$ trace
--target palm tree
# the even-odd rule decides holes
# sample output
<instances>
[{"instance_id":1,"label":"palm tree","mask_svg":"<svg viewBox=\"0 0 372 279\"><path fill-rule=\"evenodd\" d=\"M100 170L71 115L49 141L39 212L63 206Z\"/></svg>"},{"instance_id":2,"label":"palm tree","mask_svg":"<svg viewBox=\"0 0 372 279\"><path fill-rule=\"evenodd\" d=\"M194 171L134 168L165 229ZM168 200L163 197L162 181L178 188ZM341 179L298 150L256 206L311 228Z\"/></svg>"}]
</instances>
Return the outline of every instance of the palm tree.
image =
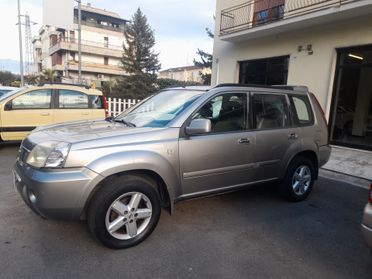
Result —
<instances>
[{"instance_id":1,"label":"palm tree","mask_svg":"<svg viewBox=\"0 0 372 279\"><path fill-rule=\"evenodd\" d=\"M41 78L37 75L29 75L27 78L27 83L31 85L34 85L38 83L40 79Z\"/></svg>"},{"instance_id":2,"label":"palm tree","mask_svg":"<svg viewBox=\"0 0 372 279\"><path fill-rule=\"evenodd\" d=\"M44 71L43 69L42 75L44 76L45 80L46 80L52 83L54 82L56 75L56 71L51 69L45 69Z\"/></svg>"}]
</instances>

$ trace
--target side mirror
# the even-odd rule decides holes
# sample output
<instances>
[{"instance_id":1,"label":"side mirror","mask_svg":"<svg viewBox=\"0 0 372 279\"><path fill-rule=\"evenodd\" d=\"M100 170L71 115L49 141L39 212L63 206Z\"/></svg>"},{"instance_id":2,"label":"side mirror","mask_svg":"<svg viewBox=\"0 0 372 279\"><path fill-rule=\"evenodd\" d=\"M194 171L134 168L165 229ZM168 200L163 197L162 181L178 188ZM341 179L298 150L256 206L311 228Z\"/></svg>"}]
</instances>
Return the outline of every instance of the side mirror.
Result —
<instances>
[{"instance_id":1,"label":"side mirror","mask_svg":"<svg viewBox=\"0 0 372 279\"><path fill-rule=\"evenodd\" d=\"M207 119L193 119L188 127L186 127L186 134L188 135L205 134L211 132L211 120Z\"/></svg>"},{"instance_id":2,"label":"side mirror","mask_svg":"<svg viewBox=\"0 0 372 279\"><path fill-rule=\"evenodd\" d=\"M5 111L9 111L12 110L12 102L11 101L9 102L4 105L4 109Z\"/></svg>"}]
</instances>

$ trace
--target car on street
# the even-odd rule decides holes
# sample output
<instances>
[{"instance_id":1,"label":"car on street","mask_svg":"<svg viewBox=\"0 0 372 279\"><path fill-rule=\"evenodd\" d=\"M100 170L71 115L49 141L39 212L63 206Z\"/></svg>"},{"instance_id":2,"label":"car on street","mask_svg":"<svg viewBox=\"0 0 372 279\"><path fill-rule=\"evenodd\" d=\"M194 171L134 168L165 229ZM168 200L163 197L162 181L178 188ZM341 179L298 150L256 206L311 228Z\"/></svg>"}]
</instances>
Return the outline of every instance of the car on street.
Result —
<instances>
[{"instance_id":1,"label":"car on street","mask_svg":"<svg viewBox=\"0 0 372 279\"><path fill-rule=\"evenodd\" d=\"M364 209L361 227L362 233L369 247L372 249L372 182L370 185L370 189L369 193L368 202Z\"/></svg>"},{"instance_id":2,"label":"car on street","mask_svg":"<svg viewBox=\"0 0 372 279\"><path fill-rule=\"evenodd\" d=\"M14 169L14 184L26 204L35 212L45 218L72 220L85 219L94 238L110 248L126 248L136 245L148 237L157 225L162 207L173 213L175 203L183 200L237 190L254 185L269 183L278 186L278 192L289 201L296 202L305 200L309 195L318 176L318 169L328 161L331 149L328 143L327 123L321 107L315 97L305 86L246 86L234 84L222 84L213 88L197 87L168 89L153 95L114 118L53 125L37 128L22 142Z\"/></svg>"},{"instance_id":3,"label":"car on street","mask_svg":"<svg viewBox=\"0 0 372 279\"><path fill-rule=\"evenodd\" d=\"M100 118L105 118L107 111L106 101L101 91L84 86L80 86L67 84L45 84L37 86L18 88L15 90L0 94L0 141L22 140L34 129L39 126L52 124L69 121L84 120Z\"/></svg>"},{"instance_id":4,"label":"car on street","mask_svg":"<svg viewBox=\"0 0 372 279\"><path fill-rule=\"evenodd\" d=\"M0 97L6 93L10 92L19 88L15 87L1 86L0 86Z\"/></svg>"}]
</instances>

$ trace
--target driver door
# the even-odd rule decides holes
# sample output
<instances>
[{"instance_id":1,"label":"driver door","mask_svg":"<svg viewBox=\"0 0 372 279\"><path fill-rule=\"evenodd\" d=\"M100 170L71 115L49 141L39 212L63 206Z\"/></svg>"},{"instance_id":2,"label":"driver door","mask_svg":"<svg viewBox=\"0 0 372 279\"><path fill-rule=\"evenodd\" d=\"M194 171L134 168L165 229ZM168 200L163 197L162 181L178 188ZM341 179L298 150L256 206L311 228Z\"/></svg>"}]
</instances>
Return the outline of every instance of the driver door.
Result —
<instances>
[{"instance_id":1,"label":"driver door","mask_svg":"<svg viewBox=\"0 0 372 279\"><path fill-rule=\"evenodd\" d=\"M206 193L237 187L251 182L254 176L255 162L255 149L256 141L255 134L249 130L248 119L248 93L244 92L240 93L226 93L216 96L211 99L192 115L192 119L205 118L210 119L212 123L212 131L207 134L188 136L179 139L179 148L180 168L183 193L181 198Z\"/></svg>"}]
</instances>

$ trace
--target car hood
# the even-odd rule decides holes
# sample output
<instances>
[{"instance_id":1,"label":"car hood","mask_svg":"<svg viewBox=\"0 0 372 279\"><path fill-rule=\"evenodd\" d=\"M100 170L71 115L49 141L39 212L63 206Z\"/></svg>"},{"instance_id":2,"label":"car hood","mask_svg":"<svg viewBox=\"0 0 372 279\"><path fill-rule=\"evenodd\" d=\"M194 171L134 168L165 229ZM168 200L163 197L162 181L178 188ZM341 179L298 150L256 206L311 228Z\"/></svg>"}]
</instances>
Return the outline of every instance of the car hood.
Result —
<instances>
[{"instance_id":1,"label":"car hood","mask_svg":"<svg viewBox=\"0 0 372 279\"><path fill-rule=\"evenodd\" d=\"M104 120L84 120L86 121L68 122L58 124L39 127L32 132L29 136L29 140L35 143L44 142L50 140L54 140L63 141L71 143L81 142L112 137L149 132L157 128L139 127L129 127L122 123L118 122L112 122Z\"/></svg>"}]
</instances>

